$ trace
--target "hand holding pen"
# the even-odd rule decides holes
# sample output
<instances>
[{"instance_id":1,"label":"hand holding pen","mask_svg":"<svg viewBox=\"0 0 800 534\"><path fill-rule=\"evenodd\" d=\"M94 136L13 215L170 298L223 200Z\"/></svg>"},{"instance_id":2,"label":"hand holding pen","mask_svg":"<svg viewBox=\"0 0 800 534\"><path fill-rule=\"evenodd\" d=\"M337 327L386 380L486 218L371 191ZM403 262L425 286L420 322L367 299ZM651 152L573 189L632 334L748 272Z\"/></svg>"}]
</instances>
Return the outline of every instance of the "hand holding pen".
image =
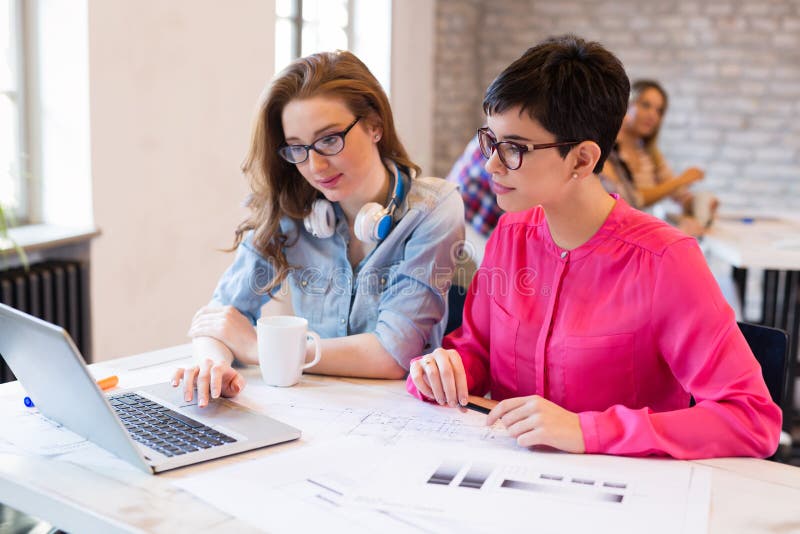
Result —
<instances>
[{"instance_id":1,"label":"hand holding pen","mask_svg":"<svg viewBox=\"0 0 800 534\"><path fill-rule=\"evenodd\" d=\"M461 357L456 350L437 348L434 352L412 362L410 369L410 375L412 380L420 393L429 399L433 399L440 405L447 405L451 407L461 406L466 407L468 403L468 391L466 374Z\"/></svg>"}]
</instances>

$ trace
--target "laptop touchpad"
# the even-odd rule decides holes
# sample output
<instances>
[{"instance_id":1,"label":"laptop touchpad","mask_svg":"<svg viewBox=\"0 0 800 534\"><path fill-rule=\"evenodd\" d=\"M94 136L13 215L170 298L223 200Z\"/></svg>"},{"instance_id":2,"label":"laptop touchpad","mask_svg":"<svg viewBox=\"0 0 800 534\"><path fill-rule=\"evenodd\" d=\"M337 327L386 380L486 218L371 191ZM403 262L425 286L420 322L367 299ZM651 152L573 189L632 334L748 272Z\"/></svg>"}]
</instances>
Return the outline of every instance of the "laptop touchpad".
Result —
<instances>
[{"instance_id":1,"label":"laptop touchpad","mask_svg":"<svg viewBox=\"0 0 800 534\"><path fill-rule=\"evenodd\" d=\"M169 382L165 382L135 389L148 393L168 403L181 408L196 406L198 401L197 396L197 389L195 388L193 392L192 400L188 402L184 400L184 390L182 386L174 387ZM205 411L216 403L216 399L211 399L208 407L201 409Z\"/></svg>"}]
</instances>

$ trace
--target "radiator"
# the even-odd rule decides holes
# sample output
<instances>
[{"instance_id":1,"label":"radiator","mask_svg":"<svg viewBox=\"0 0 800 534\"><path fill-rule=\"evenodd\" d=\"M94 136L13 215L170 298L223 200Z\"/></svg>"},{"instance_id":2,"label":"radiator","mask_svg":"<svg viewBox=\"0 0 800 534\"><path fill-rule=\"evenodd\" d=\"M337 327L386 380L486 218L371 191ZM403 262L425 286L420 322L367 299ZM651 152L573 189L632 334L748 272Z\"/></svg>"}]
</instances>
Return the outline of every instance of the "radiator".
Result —
<instances>
[{"instance_id":1,"label":"radiator","mask_svg":"<svg viewBox=\"0 0 800 534\"><path fill-rule=\"evenodd\" d=\"M88 262L53 260L30 265L28 272L20 268L0 271L0 302L60 326L68 332L86 360L90 362L90 330L88 278L89 270ZM15 379L5 362L0 359L0 382L10 381Z\"/></svg>"}]
</instances>

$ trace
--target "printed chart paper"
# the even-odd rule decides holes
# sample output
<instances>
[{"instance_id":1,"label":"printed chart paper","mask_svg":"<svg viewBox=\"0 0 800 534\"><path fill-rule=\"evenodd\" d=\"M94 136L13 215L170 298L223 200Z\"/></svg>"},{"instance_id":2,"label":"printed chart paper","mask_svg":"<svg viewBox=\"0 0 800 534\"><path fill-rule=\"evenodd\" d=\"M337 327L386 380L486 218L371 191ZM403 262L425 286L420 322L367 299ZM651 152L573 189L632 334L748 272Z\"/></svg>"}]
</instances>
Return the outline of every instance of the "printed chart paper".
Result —
<instances>
[{"instance_id":1,"label":"printed chart paper","mask_svg":"<svg viewBox=\"0 0 800 534\"><path fill-rule=\"evenodd\" d=\"M484 532L499 529L510 532L643 532L656 533L707 532L710 496L710 469L687 462L665 459L640 459L532 451L519 447L500 424L487 428L485 415L421 402L402 391L385 391L358 384L306 379L295 388L268 388L257 381L236 400L303 430L300 443L221 468L175 478L175 484L231 514L272 532L346 529L350 532Z\"/></svg>"}]
</instances>

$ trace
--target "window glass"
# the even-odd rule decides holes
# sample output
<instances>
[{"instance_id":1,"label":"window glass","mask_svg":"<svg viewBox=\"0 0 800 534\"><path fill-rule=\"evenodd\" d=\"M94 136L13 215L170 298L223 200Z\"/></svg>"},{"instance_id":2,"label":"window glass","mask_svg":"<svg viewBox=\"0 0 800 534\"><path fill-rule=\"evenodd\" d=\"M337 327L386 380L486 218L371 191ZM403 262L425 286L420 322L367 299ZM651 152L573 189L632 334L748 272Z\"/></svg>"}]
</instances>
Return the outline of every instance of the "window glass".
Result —
<instances>
[{"instance_id":1,"label":"window glass","mask_svg":"<svg viewBox=\"0 0 800 534\"><path fill-rule=\"evenodd\" d=\"M17 3L13 0L0 0L0 204L5 209L11 209L18 217L24 215L24 210L20 200L20 186L24 170L20 167L23 160L21 141L21 123L19 115L19 90L17 76L17 58L19 52L16 45L19 37L18 32L19 28L15 8Z\"/></svg>"}]
</instances>

